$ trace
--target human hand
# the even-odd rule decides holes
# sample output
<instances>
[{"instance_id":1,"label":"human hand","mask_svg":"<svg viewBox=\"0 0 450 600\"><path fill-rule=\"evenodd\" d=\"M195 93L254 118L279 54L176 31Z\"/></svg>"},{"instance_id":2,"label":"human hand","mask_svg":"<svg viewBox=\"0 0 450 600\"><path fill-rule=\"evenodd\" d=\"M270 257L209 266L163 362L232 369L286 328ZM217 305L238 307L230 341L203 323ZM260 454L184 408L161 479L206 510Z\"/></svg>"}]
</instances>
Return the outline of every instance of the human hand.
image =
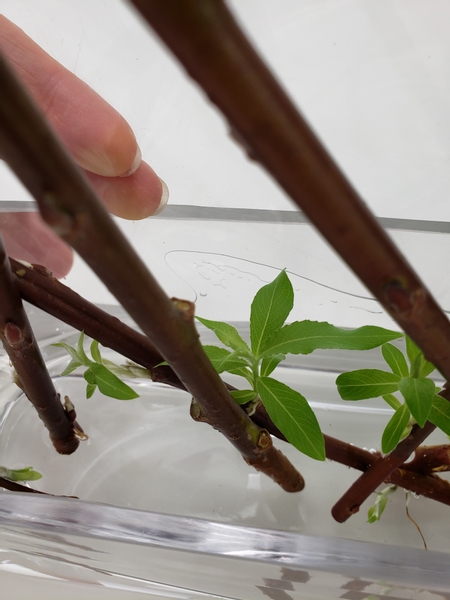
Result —
<instances>
[{"instance_id":1,"label":"human hand","mask_svg":"<svg viewBox=\"0 0 450 600\"><path fill-rule=\"evenodd\" d=\"M160 212L167 203L168 194L167 188L147 163L141 161L141 154L132 130L122 116L88 86L47 54L20 29L0 14L0 48L12 65L77 163L83 170L100 197L112 214L128 219L141 219ZM37 213L0 213L0 229L8 253L15 258L45 265L58 277L64 277L71 268L73 257L71 249L49 230Z\"/></svg>"}]
</instances>

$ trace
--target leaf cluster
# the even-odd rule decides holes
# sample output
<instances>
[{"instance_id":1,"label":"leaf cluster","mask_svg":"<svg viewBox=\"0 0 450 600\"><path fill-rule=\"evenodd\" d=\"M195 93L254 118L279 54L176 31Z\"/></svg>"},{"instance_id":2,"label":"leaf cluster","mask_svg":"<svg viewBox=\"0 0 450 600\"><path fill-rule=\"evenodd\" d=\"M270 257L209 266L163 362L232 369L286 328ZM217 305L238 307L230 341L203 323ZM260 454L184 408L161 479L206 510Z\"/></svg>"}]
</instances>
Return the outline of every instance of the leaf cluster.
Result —
<instances>
[{"instance_id":1,"label":"leaf cluster","mask_svg":"<svg viewBox=\"0 0 450 600\"><path fill-rule=\"evenodd\" d=\"M231 392L238 404L245 404L248 411L252 410L252 404L261 400L273 422L296 448L305 454L318 460L325 460L325 448L324 439L316 417L304 396L271 376L276 367L290 354L308 354L317 349L336 349L359 350L371 349L402 336L402 334L377 327L367 326L352 330L340 329L326 322L300 321L285 324L294 304L294 291L286 272L282 271L273 281L259 290L252 303L250 313L250 346L244 341L237 330L229 324L196 317L202 324L213 331L226 348L212 345L204 346L205 351L212 362L218 373L228 372L246 379L247 389Z\"/></svg>"},{"instance_id":2,"label":"leaf cluster","mask_svg":"<svg viewBox=\"0 0 450 600\"><path fill-rule=\"evenodd\" d=\"M390 370L364 369L343 373L336 380L338 390L343 400L354 401L380 397L395 411L382 434L382 452L387 453L392 451L404 437L408 435L413 425L417 423L422 428L426 421L430 421L450 436L450 404L438 394L440 389L429 376L435 369L434 365L426 360L423 354L410 338L405 337L406 355L398 348L389 342L381 346L382 355Z\"/></svg>"},{"instance_id":3,"label":"leaf cluster","mask_svg":"<svg viewBox=\"0 0 450 600\"><path fill-rule=\"evenodd\" d=\"M98 387L99 391L105 395L120 400L130 400L140 397L132 388L122 381L118 375L123 376L132 375L132 371L139 370L139 367L120 367L102 357L100 351L98 342L94 340L90 346L91 360L87 355L84 349L84 332L81 332L76 348L64 342L55 343L53 346L62 347L69 353L71 360L69 364L60 375L63 376L68 375L80 367L86 367L84 377L87 383L86 392L86 397L90 398ZM144 372L145 368L140 370Z\"/></svg>"}]
</instances>

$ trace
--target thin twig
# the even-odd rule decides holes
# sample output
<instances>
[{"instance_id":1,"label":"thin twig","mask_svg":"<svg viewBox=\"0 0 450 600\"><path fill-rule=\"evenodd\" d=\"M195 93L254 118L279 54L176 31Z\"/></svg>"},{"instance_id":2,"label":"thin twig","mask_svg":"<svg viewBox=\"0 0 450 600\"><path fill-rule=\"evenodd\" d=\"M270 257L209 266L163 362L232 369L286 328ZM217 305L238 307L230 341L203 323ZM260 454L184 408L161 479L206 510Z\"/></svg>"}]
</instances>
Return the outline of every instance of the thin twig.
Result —
<instances>
[{"instance_id":1,"label":"thin twig","mask_svg":"<svg viewBox=\"0 0 450 600\"><path fill-rule=\"evenodd\" d=\"M37 411L39 416L48 430L55 449L62 454L70 454L75 451L79 444L79 440L75 432L74 423L76 416L74 412L69 416L65 410L48 372L24 309L15 279L11 272L9 261L0 235L0 338L13 366L15 381L25 394Z\"/></svg>"},{"instance_id":2,"label":"thin twig","mask_svg":"<svg viewBox=\"0 0 450 600\"><path fill-rule=\"evenodd\" d=\"M339 522L343 522L358 511L361 505L369 496L383 481L387 480L394 470L402 466L405 462L422 442L434 431L435 427L432 423L426 422L423 428L415 425L408 436L400 442L394 450L382 459L373 464L368 470L359 477L333 507L332 512L333 517ZM440 391L439 395L448 400L450 399L450 391L446 386Z\"/></svg>"},{"instance_id":3,"label":"thin twig","mask_svg":"<svg viewBox=\"0 0 450 600\"><path fill-rule=\"evenodd\" d=\"M183 305L171 302L114 222L93 190L4 59L0 55L0 150L6 161L37 201L41 215L48 225L79 253L157 348L192 395L198 401L213 423L255 468L268 474L287 491L299 491L303 486L303 480L291 463L273 446L269 435L254 424L236 404L204 352L188 312ZM276 472L271 468L277 463Z\"/></svg>"},{"instance_id":4,"label":"thin twig","mask_svg":"<svg viewBox=\"0 0 450 600\"><path fill-rule=\"evenodd\" d=\"M15 492L19 492L39 494L50 495L40 491L28 487L22 484L8 480L9 479L0 478L0 488Z\"/></svg>"},{"instance_id":5,"label":"thin twig","mask_svg":"<svg viewBox=\"0 0 450 600\"><path fill-rule=\"evenodd\" d=\"M416 472L414 468L414 460L394 470L386 479L384 483L391 483L418 494L450 506L450 482L433 475L432 471ZM328 435L324 434L326 458L352 468L365 472L376 463L382 460L380 453L373 453ZM265 428L273 435L287 442L284 435L272 422L264 406L260 403L252 416L256 423ZM420 447L416 452L421 451Z\"/></svg>"}]
</instances>

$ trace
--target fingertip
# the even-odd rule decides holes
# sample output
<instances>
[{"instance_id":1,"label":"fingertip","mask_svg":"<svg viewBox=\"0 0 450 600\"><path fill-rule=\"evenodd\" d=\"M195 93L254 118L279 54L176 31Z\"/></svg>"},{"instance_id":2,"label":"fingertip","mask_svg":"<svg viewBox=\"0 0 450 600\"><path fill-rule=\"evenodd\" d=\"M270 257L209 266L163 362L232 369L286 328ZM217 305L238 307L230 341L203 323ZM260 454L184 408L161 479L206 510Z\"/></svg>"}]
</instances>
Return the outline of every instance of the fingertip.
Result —
<instances>
[{"instance_id":1,"label":"fingertip","mask_svg":"<svg viewBox=\"0 0 450 600\"><path fill-rule=\"evenodd\" d=\"M37 213L25 213L2 213L0 217L0 230L3 236L5 248L9 256L18 260L22 260L32 264L43 265L53 273L54 277L60 279L66 276L72 268L74 258L72 249L48 228Z\"/></svg>"},{"instance_id":2,"label":"fingertip","mask_svg":"<svg viewBox=\"0 0 450 600\"><path fill-rule=\"evenodd\" d=\"M131 175L127 177L118 177L106 178L87 172L86 174L95 189L111 213L124 219L135 220L143 219L161 212L167 204L169 194L167 186L156 174L147 163L142 162L137 170Z\"/></svg>"}]
</instances>

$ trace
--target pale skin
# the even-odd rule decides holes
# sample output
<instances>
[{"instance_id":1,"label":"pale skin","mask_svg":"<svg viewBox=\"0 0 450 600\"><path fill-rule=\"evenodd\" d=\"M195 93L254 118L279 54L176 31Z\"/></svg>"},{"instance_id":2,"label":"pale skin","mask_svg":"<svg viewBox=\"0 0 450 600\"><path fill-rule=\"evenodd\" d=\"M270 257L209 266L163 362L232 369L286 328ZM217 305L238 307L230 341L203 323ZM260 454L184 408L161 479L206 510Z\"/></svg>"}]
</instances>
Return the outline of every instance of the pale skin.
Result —
<instances>
[{"instance_id":1,"label":"pale skin","mask_svg":"<svg viewBox=\"0 0 450 600\"><path fill-rule=\"evenodd\" d=\"M83 170L111 213L126 219L141 219L152 215L163 209L167 201L167 188L148 164L141 160L141 154L135 136L125 119L93 90L52 58L20 29L0 14L0 48L18 74L77 163ZM18 259L44 264L58 277L64 277L70 269L73 261L72 251L49 230L36 213L0 213L0 228L8 253Z\"/></svg>"}]
</instances>

